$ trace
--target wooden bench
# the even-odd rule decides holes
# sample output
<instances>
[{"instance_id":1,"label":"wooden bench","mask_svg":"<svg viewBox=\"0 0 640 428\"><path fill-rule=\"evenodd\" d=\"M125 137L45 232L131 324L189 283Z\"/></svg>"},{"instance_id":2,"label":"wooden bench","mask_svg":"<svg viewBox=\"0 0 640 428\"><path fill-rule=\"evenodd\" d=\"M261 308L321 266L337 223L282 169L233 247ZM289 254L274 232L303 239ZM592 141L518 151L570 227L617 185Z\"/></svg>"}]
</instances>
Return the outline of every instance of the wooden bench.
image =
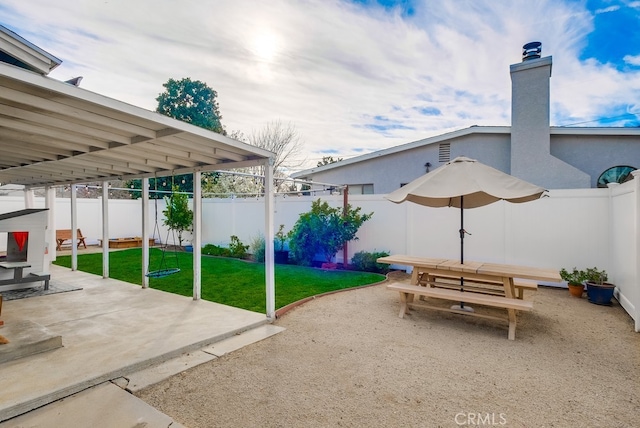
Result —
<instances>
[{"instance_id":1,"label":"wooden bench","mask_svg":"<svg viewBox=\"0 0 640 428\"><path fill-rule=\"evenodd\" d=\"M399 315L402 319L408 310L409 305L474 316L490 319L504 320L504 318L483 314L442 307L423 304L418 304L413 302L413 297L417 295L436 299L482 305L486 306L506 309L508 314L509 331L508 336L509 340L515 340L516 320L516 311L531 311L533 308L533 302L519 299L495 295L468 292L444 288L425 287L418 285L411 285L403 283L391 283L386 288L399 292L401 305Z\"/></svg>"},{"instance_id":2,"label":"wooden bench","mask_svg":"<svg viewBox=\"0 0 640 428\"><path fill-rule=\"evenodd\" d=\"M72 241L72 236L71 229L63 229L59 230L56 230L56 247L58 251L62 250L62 246L65 241ZM82 244L86 250L87 247L85 241L85 239L82 234L80 229L77 229L77 246L79 249Z\"/></svg>"},{"instance_id":3,"label":"wooden bench","mask_svg":"<svg viewBox=\"0 0 640 428\"><path fill-rule=\"evenodd\" d=\"M501 282L495 281L472 279L464 279L464 289L472 292L493 295L504 296L504 286ZM460 289L460 278L452 276L431 276L431 281L427 280L423 274L419 274L418 280L418 284L427 286L450 289ZM514 285L518 299L524 299L524 290L532 291L536 291L538 287L537 283L532 281L520 280L514 280Z\"/></svg>"}]
</instances>

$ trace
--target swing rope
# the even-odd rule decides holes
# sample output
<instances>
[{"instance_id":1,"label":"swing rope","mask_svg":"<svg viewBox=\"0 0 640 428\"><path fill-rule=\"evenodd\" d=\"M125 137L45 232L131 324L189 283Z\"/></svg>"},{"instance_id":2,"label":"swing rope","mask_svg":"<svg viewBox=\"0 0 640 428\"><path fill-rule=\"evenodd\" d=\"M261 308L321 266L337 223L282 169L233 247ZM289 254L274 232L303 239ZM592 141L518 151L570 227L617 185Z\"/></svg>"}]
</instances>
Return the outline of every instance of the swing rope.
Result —
<instances>
[{"instance_id":1,"label":"swing rope","mask_svg":"<svg viewBox=\"0 0 640 428\"><path fill-rule=\"evenodd\" d=\"M175 267L171 268L167 267L166 254L168 247L169 236L172 230L170 227L167 232L167 236L161 248L162 254L158 270L150 271L145 275L150 278L162 278L180 272L179 261L175 245L176 236L174 229L173 234ZM158 218L158 205L157 176L155 179L155 224L153 234L154 240L157 232L159 239L160 237L160 232ZM168 203L168 208L169 222L170 224L173 213L173 175L172 180L171 191Z\"/></svg>"}]
</instances>

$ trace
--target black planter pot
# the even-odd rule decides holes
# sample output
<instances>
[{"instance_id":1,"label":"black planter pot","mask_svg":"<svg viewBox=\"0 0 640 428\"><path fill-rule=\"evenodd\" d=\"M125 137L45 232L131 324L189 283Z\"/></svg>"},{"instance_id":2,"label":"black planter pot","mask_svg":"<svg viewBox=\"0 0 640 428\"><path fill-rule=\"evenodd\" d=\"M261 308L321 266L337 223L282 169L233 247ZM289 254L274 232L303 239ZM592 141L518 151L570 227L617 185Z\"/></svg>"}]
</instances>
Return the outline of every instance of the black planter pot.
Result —
<instances>
[{"instance_id":1,"label":"black planter pot","mask_svg":"<svg viewBox=\"0 0 640 428\"><path fill-rule=\"evenodd\" d=\"M603 305L611 305L611 300L614 293L615 285L608 283L599 284L597 283L587 282L587 294L589 302L596 304Z\"/></svg>"},{"instance_id":2,"label":"black planter pot","mask_svg":"<svg viewBox=\"0 0 640 428\"><path fill-rule=\"evenodd\" d=\"M274 254L274 260L276 264L288 264L289 255L289 251L275 251Z\"/></svg>"}]
</instances>

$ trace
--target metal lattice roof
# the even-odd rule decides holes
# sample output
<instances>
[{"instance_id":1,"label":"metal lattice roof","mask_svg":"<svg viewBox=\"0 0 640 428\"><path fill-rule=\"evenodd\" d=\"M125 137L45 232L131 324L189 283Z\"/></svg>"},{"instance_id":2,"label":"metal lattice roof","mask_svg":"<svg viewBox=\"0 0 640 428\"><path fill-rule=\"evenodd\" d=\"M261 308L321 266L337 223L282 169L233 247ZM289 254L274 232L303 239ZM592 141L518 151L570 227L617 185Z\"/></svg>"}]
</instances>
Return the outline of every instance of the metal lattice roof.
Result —
<instances>
[{"instance_id":1,"label":"metal lattice roof","mask_svg":"<svg viewBox=\"0 0 640 428\"><path fill-rule=\"evenodd\" d=\"M54 79L7 64L0 63L0 184L12 183L35 187L159 176L211 170L263 165L272 153L195 126L76 87Z\"/></svg>"}]
</instances>

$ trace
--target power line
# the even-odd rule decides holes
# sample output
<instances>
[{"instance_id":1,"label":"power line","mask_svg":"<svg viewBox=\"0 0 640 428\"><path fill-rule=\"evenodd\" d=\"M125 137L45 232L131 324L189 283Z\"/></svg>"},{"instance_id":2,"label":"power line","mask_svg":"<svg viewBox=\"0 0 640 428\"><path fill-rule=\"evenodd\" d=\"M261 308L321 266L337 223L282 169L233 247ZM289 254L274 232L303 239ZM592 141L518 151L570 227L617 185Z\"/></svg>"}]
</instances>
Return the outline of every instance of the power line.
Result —
<instances>
[{"instance_id":1,"label":"power line","mask_svg":"<svg viewBox=\"0 0 640 428\"><path fill-rule=\"evenodd\" d=\"M598 122L606 120L612 120L619 119L630 116L637 117L638 115L634 113L625 113L625 114L618 116L601 118L587 121L578 122L570 124L563 125L559 125L559 127L569 127L577 125L585 124L589 123Z\"/></svg>"}]
</instances>

